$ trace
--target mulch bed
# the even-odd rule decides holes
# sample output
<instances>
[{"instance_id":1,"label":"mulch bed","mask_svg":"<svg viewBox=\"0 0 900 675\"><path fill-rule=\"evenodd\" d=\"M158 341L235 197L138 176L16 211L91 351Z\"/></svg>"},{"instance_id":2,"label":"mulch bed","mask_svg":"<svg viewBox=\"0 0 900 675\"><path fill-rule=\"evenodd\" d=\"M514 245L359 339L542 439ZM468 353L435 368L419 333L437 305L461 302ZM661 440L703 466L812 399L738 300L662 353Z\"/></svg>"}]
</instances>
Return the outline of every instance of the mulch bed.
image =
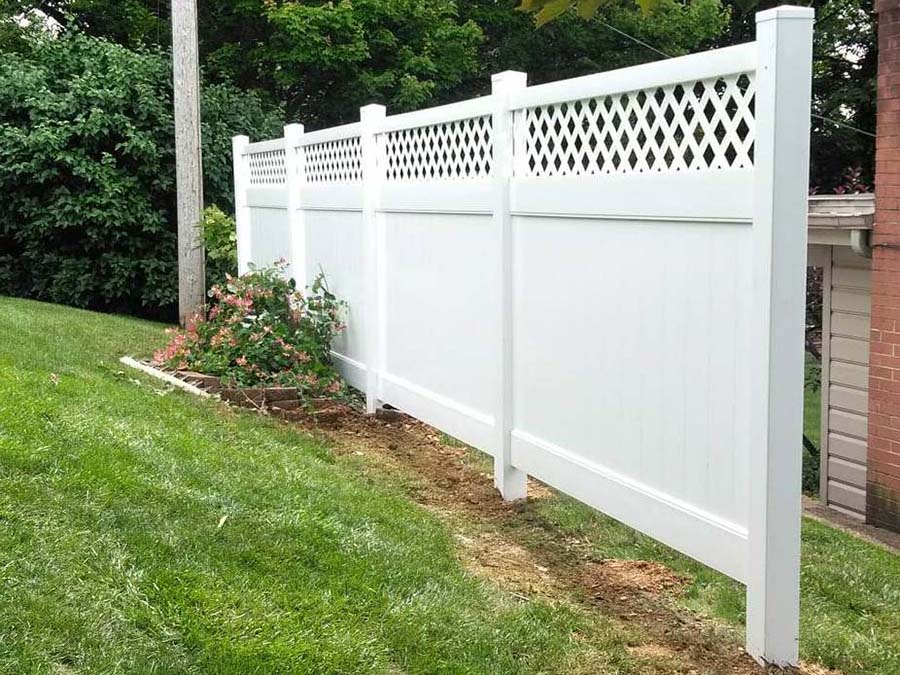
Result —
<instances>
[{"instance_id":1,"label":"mulch bed","mask_svg":"<svg viewBox=\"0 0 900 675\"><path fill-rule=\"evenodd\" d=\"M223 385L219 377L180 369L171 373L176 377L208 393L219 396L223 401L236 406L270 413L288 421L310 421L323 425L335 425L348 415L353 413L352 407L345 403L328 398L314 399L302 399L298 388L281 386L261 387L237 387Z\"/></svg>"}]
</instances>

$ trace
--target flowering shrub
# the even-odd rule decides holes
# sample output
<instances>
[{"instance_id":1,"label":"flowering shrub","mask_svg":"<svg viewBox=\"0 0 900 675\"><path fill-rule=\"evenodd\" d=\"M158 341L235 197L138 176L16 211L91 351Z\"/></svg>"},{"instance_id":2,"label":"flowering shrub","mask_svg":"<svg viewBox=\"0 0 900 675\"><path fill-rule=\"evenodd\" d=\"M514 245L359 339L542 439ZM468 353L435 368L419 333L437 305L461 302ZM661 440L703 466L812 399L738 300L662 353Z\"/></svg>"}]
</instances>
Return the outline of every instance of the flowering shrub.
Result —
<instances>
[{"instance_id":1,"label":"flowering shrub","mask_svg":"<svg viewBox=\"0 0 900 675\"><path fill-rule=\"evenodd\" d=\"M272 268L256 269L238 278L228 276L224 285L214 285L208 293L213 302L182 331L173 329L170 343L154 355L154 364L177 369L187 369L220 377L224 383L238 387L279 385L298 387L302 395L309 397L340 394L344 387L331 361L330 350L333 338L344 328L340 318L346 305L329 291L323 273L318 275L306 293L296 290L294 279L286 280L283 275L284 262Z\"/></svg>"}]
</instances>

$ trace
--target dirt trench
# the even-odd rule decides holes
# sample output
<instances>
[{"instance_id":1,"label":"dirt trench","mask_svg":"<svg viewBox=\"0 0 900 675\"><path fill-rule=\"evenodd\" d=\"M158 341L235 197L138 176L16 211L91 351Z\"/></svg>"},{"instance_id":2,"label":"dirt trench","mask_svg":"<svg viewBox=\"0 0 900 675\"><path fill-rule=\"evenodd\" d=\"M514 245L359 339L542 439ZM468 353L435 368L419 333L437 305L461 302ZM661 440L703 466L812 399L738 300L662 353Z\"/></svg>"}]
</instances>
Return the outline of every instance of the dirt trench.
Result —
<instances>
[{"instance_id":1,"label":"dirt trench","mask_svg":"<svg viewBox=\"0 0 900 675\"><path fill-rule=\"evenodd\" d=\"M309 432L330 443L337 455L360 455L373 470L403 478L412 499L441 517L455 533L462 561L469 570L521 598L567 599L613 618L641 638L629 651L639 658L666 664L658 673L757 675L764 673L796 673L800 675L841 675L815 664L801 664L799 669L762 668L741 647L733 630L709 618L698 616L676 605L677 598L691 582L656 561L595 559L588 542L563 534L530 517L528 505L554 495L548 487L530 478L527 501L505 504L493 486L491 473L472 458L472 451L430 427L399 413L386 422L351 410L327 426L299 423ZM539 536L521 536L522 531L540 529Z\"/></svg>"}]
</instances>

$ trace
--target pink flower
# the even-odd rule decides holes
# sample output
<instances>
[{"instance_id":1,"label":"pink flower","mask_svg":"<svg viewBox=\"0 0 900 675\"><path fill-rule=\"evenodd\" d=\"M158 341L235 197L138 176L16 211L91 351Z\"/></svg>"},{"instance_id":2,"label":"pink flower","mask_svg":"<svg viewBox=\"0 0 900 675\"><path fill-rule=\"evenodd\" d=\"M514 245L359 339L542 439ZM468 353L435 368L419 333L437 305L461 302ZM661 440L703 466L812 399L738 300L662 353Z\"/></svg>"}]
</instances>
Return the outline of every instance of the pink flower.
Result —
<instances>
[{"instance_id":1,"label":"pink flower","mask_svg":"<svg viewBox=\"0 0 900 675\"><path fill-rule=\"evenodd\" d=\"M174 334L173 338L166 347L155 352L153 358L153 363L157 365L162 365L171 363L178 359L176 367L180 368L185 367L184 357L189 353L186 346L187 335L179 332Z\"/></svg>"},{"instance_id":2,"label":"pink flower","mask_svg":"<svg viewBox=\"0 0 900 675\"><path fill-rule=\"evenodd\" d=\"M246 366L248 362L246 358L247 357L241 356L236 359L236 363L237 365L242 367Z\"/></svg>"}]
</instances>

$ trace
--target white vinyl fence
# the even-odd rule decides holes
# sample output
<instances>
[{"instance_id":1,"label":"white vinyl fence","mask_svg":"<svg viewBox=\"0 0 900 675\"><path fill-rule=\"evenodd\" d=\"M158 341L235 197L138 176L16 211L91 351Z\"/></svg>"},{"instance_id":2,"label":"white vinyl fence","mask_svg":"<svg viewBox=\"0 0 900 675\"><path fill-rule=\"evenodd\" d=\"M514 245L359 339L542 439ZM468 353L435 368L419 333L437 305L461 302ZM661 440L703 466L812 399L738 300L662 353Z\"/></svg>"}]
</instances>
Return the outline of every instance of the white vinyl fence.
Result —
<instances>
[{"instance_id":1,"label":"white vinyl fence","mask_svg":"<svg viewBox=\"0 0 900 675\"><path fill-rule=\"evenodd\" d=\"M383 402L397 407L495 457L495 482L506 499L524 497L528 473L747 585L747 650L770 663L797 663L802 381L812 9L783 7L757 14L757 42L529 88L524 73L495 74L491 96L389 117L380 105L365 106L359 123L311 132L290 124L283 139L253 143L241 136L234 142L240 268L286 258L295 277L307 281L323 268L333 291L350 304L349 328L334 350L347 381L366 392L370 411Z\"/></svg>"}]
</instances>

